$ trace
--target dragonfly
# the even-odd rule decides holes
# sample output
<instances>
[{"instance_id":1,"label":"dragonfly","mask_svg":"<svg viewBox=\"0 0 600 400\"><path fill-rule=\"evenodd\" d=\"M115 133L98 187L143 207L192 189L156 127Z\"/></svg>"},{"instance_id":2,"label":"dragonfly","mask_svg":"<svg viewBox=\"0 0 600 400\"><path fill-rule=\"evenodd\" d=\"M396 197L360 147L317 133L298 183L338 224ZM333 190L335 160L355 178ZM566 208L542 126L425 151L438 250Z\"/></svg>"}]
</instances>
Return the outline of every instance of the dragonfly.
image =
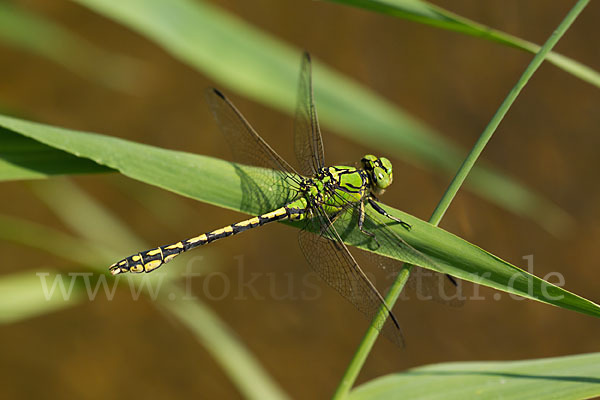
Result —
<instances>
[{"instance_id":1,"label":"dragonfly","mask_svg":"<svg viewBox=\"0 0 600 400\"><path fill-rule=\"evenodd\" d=\"M291 194L289 200L265 213L182 241L137 253L112 264L109 269L112 274L151 272L183 253L209 243L277 221L292 221L300 224L299 245L309 265L320 277L369 318L373 318L382 307L388 318L377 327L386 337L403 346L404 341L398 320L387 305L382 295L365 273L344 242L340 233L357 226L362 235L378 247L380 239L394 243L393 250L397 258L416 265L432 265L433 261L410 245L388 227L388 223L398 224L407 232L413 229L411 225L385 211L378 198L393 182L392 164L389 159L368 154L363 157L357 166L338 165L330 166L325 165L324 147L313 96L311 62L310 54L304 53L302 58L294 130L294 148L299 168L295 169L287 162L257 133L229 99L217 89L208 89L207 100L220 128L232 150L236 163L261 167L261 179L269 187L286 186ZM277 202L275 193L254 188L255 201Z\"/></svg>"}]
</instances>

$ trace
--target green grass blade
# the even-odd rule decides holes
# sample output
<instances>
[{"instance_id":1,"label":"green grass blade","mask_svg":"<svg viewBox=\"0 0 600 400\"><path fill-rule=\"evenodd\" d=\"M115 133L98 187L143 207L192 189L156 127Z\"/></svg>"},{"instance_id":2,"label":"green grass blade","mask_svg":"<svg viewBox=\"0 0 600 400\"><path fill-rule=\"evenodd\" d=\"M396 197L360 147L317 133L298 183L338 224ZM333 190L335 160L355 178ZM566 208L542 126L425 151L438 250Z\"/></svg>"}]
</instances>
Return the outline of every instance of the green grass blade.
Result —
<instances>
[{"instance_id":1,"label":"green grass blade","mask_svg":"<svg viewBox=\"0 0 600 400\"><path fill-rule=\"evenodd\" d=\"M509 93L478 139L471 151L462 164L431 216L430 221L433 225L437 226L480 155L491 137L517 97L520 92L542 63L546 56L586 6L589 0L579 0L548 39L525 70L513 88ZM336 391L334 398L344 398L354 383L379 333L375 326L379 325L387 316L386 310L383 306L366 333L347 369ZM411 266L407 266L397 278L392 287L386 296L386 301L389 307L393 307L402 291L410 273ZM551 296L545 282L536 278L525 278L528 286L528 294L537 297L535 293L546 292L547 296L543 299L537 299L546 302ZM518 280L522 278L520 271L515 271L513 275ZM517 285L516 280L511 284L507 283L513 290ZM593 309L599 307L593 303L588 302ZM579 300L571 299L565 302L567 303L574 301L579 304ZM561 295L561 300L567 299Z\"/></svg>"},{"instance_id":2,"label":"green grass blade","mask_svg":"<svg viewBox=\"0 0 600 400\"><path fill-rule=\"evenodd\" d=\"M103 252L94 244L60 231L45 226L37 223L14 217L0 214L0 240L7 241L28 246L53 254L78 265L94 270L98 272L106 273L105 268L98 264L98 260L103 254L109 262L112 258L110 253Z\"/></svg>"},{"instance_id":3,"label":"green grass blade","mask_svg":"<svg viewBox=\"0 0 600 400\"><path fill-rule=\"evenodd\" d=\"M49 181L38 181L29 185L38 198L60 218L66 226L90 243L100 244L113 250L115 254L131 252L133 247L139 250L149 247L146 243L138 238L127 226L98 202L67 179Z\"/></svg>"},{"instance_id":4,"label":"green grass blade","mask_svg":"<svg viewBox=\"0 0 600 400\"><path fill-rule=\"evenodd\" d=\"M241 177L235 164L208 157L158 148L111 137L59 128L8 117L0 116L0 125L50 146L88 158L116 170L134 179L192 198L212 204L253 214L266 211L244 200ZM600 308L595 304L553 285L545 283L541 280L444 230L397 210L387 208L389 212L413 225L413 229L408 233L402 227L390 226L400 237L435 261L435 265L423 265L425 267L448 273L463 279L564 308L600 317ZM364 236L355 228L344 239L350 245L364 245ZM256 168L240 167L265 190L280 190L258 180L261 174L256 174ZM384 255L395 257L396 243L382 242L377 252ZM280 194L283 201L287 196L283 189Z\"/></svg>"},{"instance_id":5,"label":"green grass blade","mask_svg":"<svg viewBox=\"0 0 600 400\"><path fill-rule=\"evenodd\" d=\"M422 0L328 0L328 1L357 7L384 14L464 34L496 42L534 54L540 50L540 46L536 44L492 28L461 16ZM600 88L600 73L593 69L574 60L560 54L552 52L546 56L549 62L578 78Z\"/></svg>"},{"instance_id":6,"label":"green grass blade","mask_svg":"<svg viewBox=\"0 0 600 400\"><path fill-rule=\"evenodd\" d=\"M295 107L296 84L299 69L300 51L246 23L205 2L186 0L131 0L125 1L75 0L80 3L130 28L158 44L178 59L214 79L218 84L292 115ZM383 143L388 152L414 163L442 171L450 175L454 174L463 158L463 151L433 130L374 93L315 60L314 67L314 88L317 107L322 124L363 144ZM566 213L554 204L516 181L491 168L476 168L470 189L510 211L531 218L553 232L564 231L570 220Z\"/></svg>"},{"instance_id":7,"label":"green grass blade","mask_svg":"<svg viewBox=\"0 0 600 400\"><path fill-rule=\"evenodd\" d=\"M234 164L221 160L193 154L163 149L118 138L91 133L86 133L42 124L0 115L0 126L51 147L92 160L103 167L119 171L126 176L182 195L231 209L239 209L241 194L239 190L239 178L235 173ZM224 190L218 183L223 176L234 180L228 183L233 184L237 191ZM257 210L248 209L243 211L253 212Z\"/></svg>"},{"instance_id":8,"label":"green grass blade","mask_svg":"<svg viewBox=\"0 0 600 400\"><path fill-rule=\"evenodd\" d=\"M181 289L171 281L176 272L172 270L172 275L167 277L156 301L156 305L173 315L196 336L199 342L205 345L207 350L217 361L246 399L284 399L288 398L253 356L222 321L211 310L196 299L185 299ZM68 259L81 266L104 272L111 283L113 279L107 272L106 265L118 256L113 248L96 246L93 235L89 240L80 239L53 229L17 218L0 215L0 239L38 248ZM45 297L40 280L34 271L0 277L0 323L12 323L76 305L88 299L85 286L76 280L69 297L63 298L60 290L55 290L50 298ZM113 219L99 204L93 204L93 200L69 184L60 186L70 194L75 194L66 207L78 209L83 216L80 223L85 221L85 226L93 225L98 217ZM45 278L47 282L53 282L56 271L42 271L49 274ZM152 275L140 277L131 276L127 279L151 278ZM126 241L133 243L140 241L132 237ZM106 225L114 229L116 220ZM49 188L40 188L39 192L45 192ZM71 224L70 218L66 218L65 223ZM52 203L52 208L56 211L56 204ZM176 294L175 300L168 295Z\"/></svg>"},{"instance_id":9,"label":"green grass blade","mask_svg":"<svg viewBox=\"0 0 600 400\"><path fill-rule=\"evenodd\" d=\"M35 179L40 179L55 175L70 174L86 174L112 171L110 169L84 158L79 158L74 155L43 144L39 142L15 133L0 127L0 181Z\"/></svg>"},{"instance_id":10,"label":"green grass blade","mask_svg":"<svg viewBox=\"0 0 600 400\"><path fill-rule=\"evenodd\" d=\"M108 52L72 32L41 16L35 15L8 2L0 2L0 40L14 47L48 59L66 68L84 78L96 81L112 89L127 93L135 93L140 83L140 76L145 68L141 61L119 54Z\"/></svg>"},{"instance_id":11,"label":"green grass blade","mask_svg":"<svg viewBox=\"0 0 600 400\"><path fill-rule=\"evenodd\" d=\"M410 399L450 400L457 399L492 399L535 400L539 399L556 400L566 399L570 400L595 398L600 395L600 352L562 357L516 361L444 363L416 368L400 373L380 377L358 387L350 393L349 399L356 400L405 398Z\"/></svg>"},{"instance_id":12,"label":"green grass blade","mask_svg":"<svg viewBox=\"0 0 600 400\"><path fill-rule=\"evenodd\" d=\"M262 368L256 368L258 362L247 351L239 340L235 339L234 333L216 316L212 310L201 303L185 300L185 292L179 289L174 291L175 287L170 287L169 292L175 293L176 300L170 299L166 296L159 299L159 305L168 311L193 332L198 340L224 368L227 374L237 385L246 398L259 400L266 399L285 399L289 398L272 380Z\"/></svg>"},{"instance_id":13,"label":"green grass blade","mask_svg":"<svg viewBox=\"0 0 600 400\"><path fill-rule=\"evenodd\" d=\"M86 298L83 284L74 286L69 296L64 298L59 290L56 290L46 297L40 283L41 278L32 271L0 276L0 325L12 323L67 308L80 303ZM42 272L48 275L44 278L52 282L58 272L54 270L46 270Z\"/></svg>"},{"instance_id":14,"label":"green grass blade","mask_svg":"<svg viewBox=\"0 0 600 400\"><path fill-rule=\"evenodd\" d=\"M463 162L435 210L430 220L435 225L439 224L444 214L457 193L474 167L476 162L499 125L522 90L543 62L551 50L569 28L574 21L587 5L590 0L579 0L576 5L572 8L557 28L550 36L542 47L527 67L515 85L508 94L480 136L468 155Z\"/></svg>"}]
</instances>

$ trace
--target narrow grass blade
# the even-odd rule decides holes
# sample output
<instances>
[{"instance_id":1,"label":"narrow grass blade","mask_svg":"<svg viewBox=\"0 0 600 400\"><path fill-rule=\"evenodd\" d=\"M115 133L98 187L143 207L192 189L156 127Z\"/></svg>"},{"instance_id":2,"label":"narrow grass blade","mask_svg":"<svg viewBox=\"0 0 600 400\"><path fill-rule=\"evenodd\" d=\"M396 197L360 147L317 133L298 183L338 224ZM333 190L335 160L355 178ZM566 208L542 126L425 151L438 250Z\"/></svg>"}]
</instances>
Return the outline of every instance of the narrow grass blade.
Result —
<instances>
[{"instance_id":1,"label":"narrow grass blade","mask_svg":"<svg viewBox=\"0 0 600 400\"><path fill-rule=\"evenodd\" d=\"M149 246L141 240L122 222L98 202L67 179L56 179L52 181L38 181L29 185L38 198L48 206L63 222L81 237L92 243L101 244L113 250L115 254L130 252L132 248L143 249Z\"/></svg>"},{"instance_id":2,"label":"narrow grass blade","mask_svg":"<svg viewBox=\"0 0 600 400\"><path fill-rule=\"evenodd\" d=\"M98 261L102 254L110 260L110 255L103 251L94 244L91 244L87 241L37 223L19 218L0 214L0 240L7 241L32 247L53 254L79 266L84 266L89 269L93 269L99 272L107 274L103 265L99 265Z\"/></svg>"},{"instance_id":3,"label":"narrow grass blade","mask_svg":"<svg viewBox=\"0 0 600 400\"><path fill-rule=\"evenodd\" d=\"M279 388L259 365L257 360L248 352L240 341L236 339L233 332L213 313L211 309L199 302L185 300L186 296L184 291L171 286L167 292L175 294L170 298L159 298L159 305L166 310L193 332L197 339L220 364L230 378L234 381L245 398L258 400L267 399L288 399L289 397Z\"/></svg>"},{"instance_id":4,"label":"narrow grass blade","mask_svg":"<svg viewBox=\"0 0 600 400\"><path fill-rule=\"evenodd\" d=\"M83 285L75 285L70 291L69 296L63 296L63 292L59 290L48 291L46 294L42 288L41 279L54 282L57 273L54 269L41 272L42 276L37 275L35 271L30 271L8 275L0 276L0 324L16 323L16 322L70 307L83 301L86 297Z\"/></svg>"},{"instance_id":5,"label":"narrow grass blade","mask_svg":"<svg viewBox=\"0 0 600 400\"><path fill-rule=\"evenodd\" d=\"M146 68L142 62L127 56L106 51L54 22L38 15L33 14L8 2L0 2L0 40L13 46L45 58L59 64L84 78L96 81L112 89L127 93L135 93L140 83L140 77Z\"/></svg>"},{"instance_id":6,"label":"narrow grass blade","mask_svg":"<svg viewBox=\"0 0 600 400\"><path fill-rule=\"evenodd\" d=\"M446 400L475 398L484 400L491 399L531 400L544 399L561 400L588 399L600 396L600 353L592 353L561 357L516 361L504 361L445 363L420 367L400 373L380 377L358 387L350 393L349 399L354 400L403 398L414 399Z\"/></svg>"},{"instance_id":7,"label":"narrow grass blade","mask_svg":"<svg viewBox=\"0 0 600 400\"><path fill-rule=\"evenodd\" d=\"M456 32L488 40L512 47L534 54L540 50L540 46L531 42L492 28L456 14L437 6L421 0L326 0L328 1L366 9L372 11ZM600 88L600 72L558 53L550 52L547 56L547 60L551 63L569 73L595 86Z\"/></svg>"},{"instance_id":8,"label":"narrow grass blade","mask_svg":"<svg viewBox=\"0 0 600 400\"><path fill-rule=\"evenodd\" d=\"M556 29L550 36L525 70L513 88L506 97L474 145L471 151L464 161L432 214L430 221L433 225L437 226L483 150L503 118L506 114L520 92L542 63L545 57L587 5L590 0L579 0L567 14ZM336 391L334 398L344 398L354 383L379 333L375 327L387 317L383 306L363 338ZM547 303L553 297L548 290L554 292L555 288L548 287L544 281L533 277L526 278L529 295ZM386 296L386 301L392 308L397 300L406 282L412 266L408 265L399 275ZM512 277L506 282L508 287L513 289L521 284L515 283L523 278L522 272L515 267ZM583 307L595 310L590 315L597 314L598 305L584 299L587 304ZM572 298L568 299L560 294L561 300L565 300L564 305L573 301L582 305L579 299ZM510 267L507 262L506 268L499 274L508 273ZM543 301L538 296L539 292L545 292ZM444 244L449 242L448 238ZM487 273L493 274L491 270Z\"/></svg>"},{"instance_id":9,"label":"narrow grass blade","mask_svg":"<svg viewBox=\"0 0 600 400\"><path fill-rule=\"evenodd\" d=\"M288 398L285 394L269 376L260 364L231 331L211 310L196 299L189 299L181 289L172 282L172 275L167 274L155 304L173 315L195 335L199 342L205 345L207 350L218 362L245 398L258 399L284 399ZM0 323L12 323L76 305L88 299L88 289L81 280L68 280L74 283L72 288L65 282L66 287L59 287L61 281L51 290L58 273L54 270L38 271L44 275L40 276L34 271L0 277ZM91 265L101 265L102 271L108 275L105 266L115 255L113 249L101 248L97 249L88 242L53 229L17 218L0 215L0 239L38 248L66 258L87 268ZM110 274L107 278L111 284L128 285L127 279L135 280L144 294L148 295L147 289L149 285L139 283L140 279L153 279L152 275L137 277L130 276L115 283ZM76 208L83 209L90 206L87 198ZM86 227L92 223L92 217L88 216ZM46 281L46 288L43 287L42 280ZM163 277L159 274L153 278ZM158 287L155 282L152 287ZM98 205L90 207L96 209Z\"/></svg>"},{"instance_id":10,"label":"narrow grass blade","mask_svg":"<svg viewBox=\"0 0 600 400\"><path fill-rule=\"evenodd\" d=\"M176 58L208 75L223 87L227 87L253 99L293 115L295 107L295 97L300 51L204 1L178 0L130 0L126 1L74 0L126 26L157 43ZM433 130L374 93L341 74L315 60L313 81L317 108L322 124L368 146L382 142L387 151L414 163L453 174L463 158L463 151ZM531 218L555 233L565 229L571 221L567 214L554 204L516 181L491 168L486 168L480 175L474 174L474 183L470 189L511 212ZM514 201L512 195L518 191L520 201Z\"/></svg>"}]
</instances>

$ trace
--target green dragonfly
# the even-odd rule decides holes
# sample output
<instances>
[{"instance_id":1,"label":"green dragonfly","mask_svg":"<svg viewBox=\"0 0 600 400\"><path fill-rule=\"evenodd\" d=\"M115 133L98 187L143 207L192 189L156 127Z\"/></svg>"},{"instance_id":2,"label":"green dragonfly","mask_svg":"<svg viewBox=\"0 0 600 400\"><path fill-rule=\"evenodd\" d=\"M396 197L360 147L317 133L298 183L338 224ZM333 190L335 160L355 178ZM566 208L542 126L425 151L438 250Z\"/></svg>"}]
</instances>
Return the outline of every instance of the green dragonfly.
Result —
<instances>
[{"instance_id":1,"label":"green dragonfly","mask_svg":"<svg viewBox=\"0 0 600 400\"><path fill-rule=\"evenodd\" d=\"M368 317L372 319L383 305L390 318L378 328L395 343L404 344L398 322L378 290L361 268L342 240L340 233L357 226L364 237L378 246L381 239L394 242L397 258L418 265L432 265L433 261L409 245L388 227L386 223L396 223L409 232L411 225L387 213L380 205L377 197L391 185L393 179L392 164L387 158L365 155L358 166L326 166L322 138L313 98L310 56L306 52L303 56L298 93L298 102L294 127L294 147L299 166L297 171L274 151L251 126L228 98L216 89L209 90L207 97L212 111L238 163L261 167L264 172L260 179L269 186L286 187L292 196L284 205L273 206L272 211L181 241L134 254L110 266L110 272L115 275L126 272L139 273L153 271L182 253L206 244L276 221L295 221L304 225L299 234L300 247L309 264L319 276ZM253 188L254 201L276 203L276 193Z\"/></svg>"}]
</instances>

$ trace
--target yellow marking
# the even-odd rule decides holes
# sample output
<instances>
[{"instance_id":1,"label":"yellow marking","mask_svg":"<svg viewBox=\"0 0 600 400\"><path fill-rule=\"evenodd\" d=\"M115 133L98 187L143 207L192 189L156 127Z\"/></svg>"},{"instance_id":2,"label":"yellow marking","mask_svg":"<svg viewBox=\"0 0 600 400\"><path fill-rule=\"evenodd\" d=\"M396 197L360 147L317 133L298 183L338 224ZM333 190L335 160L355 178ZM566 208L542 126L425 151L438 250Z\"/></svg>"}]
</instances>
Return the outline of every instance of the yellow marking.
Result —
<instances>
[{"instance_id":1,"label":"yellow marking","mask_svg":"<svg viewBox=\"0 0 600 400\"><path fill-rule=\"evenodd\" d=\"M125 265L127 262L127 260L121 260L123 261L119 262L119 265Z\"/></svg>"},{"instance_id":2,"label":"yellow marking","mask_svg":"<svg viewBox=\"0 0 600 400\"><path fill-rule=\"evenodd\" d=\"M156 248L158 249L151 250L146 253L146 255L150 256L154 256L154 255L162 253L162 250L160 248Z\"/></svg>"},{"instance_id":3,"label":"yellow marking","mask_svg":"<svg viewBox=\"0 0 600 400\"><path fill-rule=\"evenodd\" d=\"M301 212L298 212L290 214L290 219L293 220L298 220L302 219L302 218L304 214L300 213Z\"/></svg>"},{"instance_id":4,"label":"yellow marking","mask_svg":"<svg viewBox=\"0 0 600 400\"><path fill-rule=\"evenodd\" d=\"M143 272L143 266L140 264L136 264L130 268L130 272L138 273Z\"/></svg>"},{"instance_id":5,"label":"yellow marking","mask_svg":"<svg viewBox=\"0 0 600 400\"><path fill-rule=\"evenodd\" d=\"M203 234L201 235L187 240L187 243L192 244L201 241L206 241L207 239L206 234Z\"/></svg>"},{"instance_id":6,"label":"yellow marking","mask_svg":"<svg viewBox=\"0 0 600 400\"><path fill-rule=\"evenodd\" d=\"M255 217L250 219L236 223L235 225L240 227L244 227L252 225L257 225L261 222L260 221L258 217Z\"/></svg>"},{"instance_id":7,"label":"yellow marking","mask_svg":"<svg viewBox=\"0 0 600 400\"><path fill-rule=\"evenodd\" d=\"M221 228L214 231L210 232L210 234L215 235L219 235L223 233L231 233L233 232L233 228L231 226L228 226Z\"/></svg>"},{"instance_id":8,"label":"yellow marking","mask_svg":"<svg viewBox=\"0 0 600 400\"><path fill-rule=\"evenodd\" d=\"M184 247L182 242L177 242L179 243L173 244L165 248L166 249L170 250L171 249L180 248L184 248Z\"/></svg>"},{"instance_id":9,"label":"yellow marking","mask_svg":"<svg viewBox=\"0 0 600 400\"><path fill-rule=\"evenodd\" d=\"M285 208L280 208L269 213L262 215L264 218L271 219L285 214L286 212Z\"/></svg>"},{"instance_id":10,"label":"yellow marking","mask_svg":"<svg viewBox=\"0 0 600 400\"><path fill-rule=\"evenodd\" d=\"M132 260L134 261L138 261L141 260L141 256L139 254L137 255L132 256Z\"/></svg>"},{"instance_id":11,"label":"yellow marking","mask_svg":"<svg viewBox=\"0 0 600 400\"><path fill-rule=\"evenodd\" d=\"M146 272L149 272L159 267L162 263L162 261L160 260L154 260L149 262L144 265L144 268Z\"/></svg>"},{"instance_id":12,"label":"yellow marking","mask_svg":"<svg viewBox=\"0 0 600 400\"><path fill-rule=\"evenodd\" d=\"M166 263L173 259L173 258L177 256L177 254L171 254L164 258L164 263Z\"/></svg>"}]
</instances>

